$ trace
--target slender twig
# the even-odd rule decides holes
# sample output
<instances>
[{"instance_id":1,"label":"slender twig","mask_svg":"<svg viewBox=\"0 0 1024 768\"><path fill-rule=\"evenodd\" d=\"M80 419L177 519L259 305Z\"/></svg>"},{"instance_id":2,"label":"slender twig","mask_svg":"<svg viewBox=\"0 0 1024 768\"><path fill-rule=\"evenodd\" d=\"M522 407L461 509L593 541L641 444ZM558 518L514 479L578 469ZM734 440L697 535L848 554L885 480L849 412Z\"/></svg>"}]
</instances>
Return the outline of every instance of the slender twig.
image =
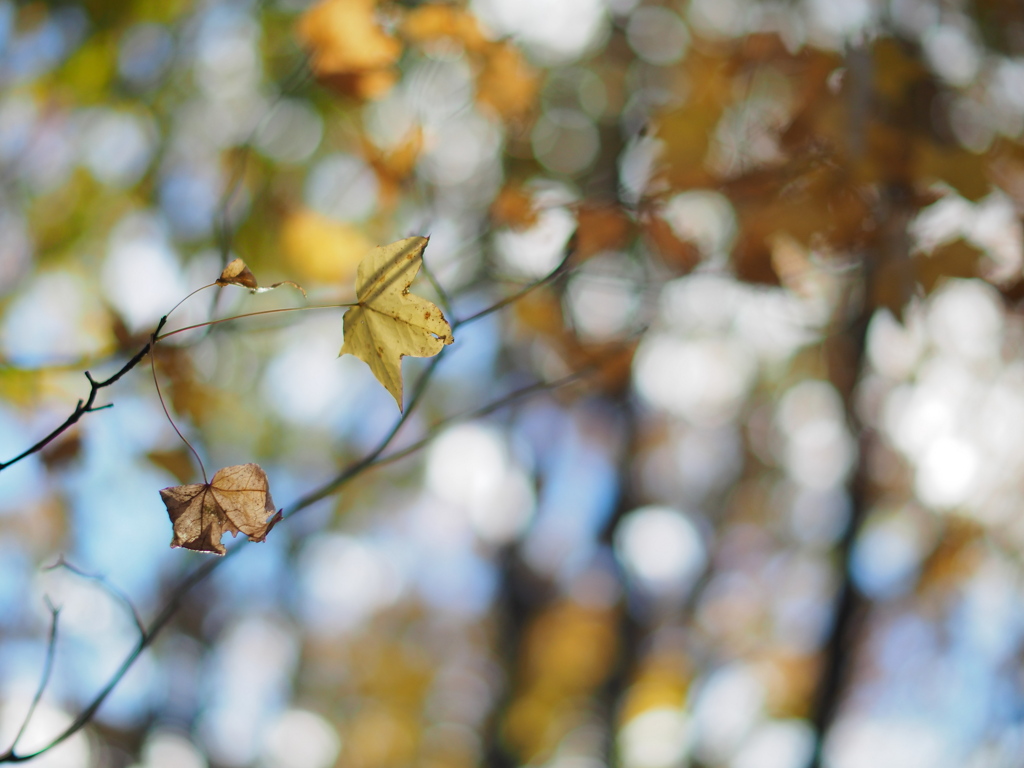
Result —
<instances>
[{"instance_id":1,"label":"slender twig","mask_svg":"<svg viewBox=\"0 0 1024 768\"><path fill-rule=\"evenodd\" d=\"M392 428L376 447L327 482L303 495L290 507L287 516L290 517L333 493L357 475L374 464L395 438L425 394L429 381L440 362L445 351L443 348L440 353L432 359L424 372L417 381L408 405Z\"/></svg>"},{"instance_id":2,"label":"slender twig","mask_svg":"<svg viewBox=\"0 0 1024 768\"><path fill-rule=\"evenodd\" d=\"M87 413L112 407L113 403L101 406L94 405L99 391L115 383L140 363L151 350L151 341L141 349L118 371L107 379L100 381L94 380L88 370L84 373L90 384L90 392L84 400L80 400L71 415L59 426L38 442L15 457L5 462L0 462L0 471L41 450L76 423ZM160 320L154 333L158 334L167 320L165 315Z\"/></svg>"},{"instance_id":3,"label":"slender twig","mask_svg":"<svg viewBox=\"0 0 1024 768\"><path fill-rule=\"evenodd\" d=\"M437 294L443 311L450 317L454 317L454 313L451 300L447 293L433 272L428 266L425 259L421 261L423 273L431 284Z\"/></svg>"},{"instance_id":4,"label":"slender twig","mask_svg":"<svg viewBox=\"0 0 1024 768\"><path fill-rule=\"evenodd\" d=\"M43 671L35 693L19 729L8 750L0 756L0 762L5 756L13 755L18 743L24 735L48 685L54 663L58 630L58 620L60 609L53 606L47 597L46 603L51 615L51 620Z\"/></svg>"},{"instance_id":5,"label":"slender twig","mask_svg":"<svg viewBox=\"0 0 1024 768\"><path fill-rule=\"evenodd\" d=\"M581 379L594 372L594 366L574 372L551 382L538 382L513 391L502 397L486 405L468 412L454 415L441 420L431 426L426 436L415 442L393 453L375 459L367 464L367 468L381 466L392 463L408 456L422 449L433 440L437 432L449 424L482 418L530 395L545 391L555 390L575 381Z\"/></svg>"},{"instance_id":6,"label":"slender twig","mask_svg":"<svg viewBox=\"0 0 1024 768\"><path fill-rule=\"evenodd\" d=\"M525 296L541 286L554 280L566 271L569 262L574 252L573 248L568 246L561 262L549 273L545 276L528 284L521 289L500 300L488 307L465 318L455 319L452 324L453 329L461 325L475 321L500 310Z\"/></svg>"},{"instance_id":7,"label":"slender twig","mask_svg":"<svg viewBox=\"0 0 1024 768\"><path fill-rule=\"evenodd\" d=\"M123 605L131 616L134 623L141 636L145 634L145 625L135 605L127 595L111 583L105 576L83 570L70 563L61 555L55 563L43 569L47 571L59 569L64 569L82 578L97 582L106 592Z\"/></svg>"},{"instance_id":8,"label":"slender twig","mask_svg":"<svg viewBox=\"0 0 1024 768\"><path fill-rule=\"evenodd\" d=\"M91 721L96 712L146 648L151 645L159 633L175 614L184 596L195 586L202 581L230 556L241 549L236 546L224 557L206 561L188 576L175 588L170 597L154 620L142 632L138 641L117 670L104 687L70 724L47 744L31 753L15 754L13 749L0 756L0 762L24 762L32 759L57 746L75 734Z\"/></svg>"},{"instance_id":9,"label":"slender twig","mask_svg":"<svg viewBox=\"0 0 1024 768\"><path fill-rule=\"evenodd\" d=\"M32 753L16 754L13 747L0 755L0 763L27 761L57 746L89 723L101 705L127 673L137 659L174 615L186 594L215 571L223 563L243 550L248 541L244 540L227 550L225 556L206 561L175 587L158 615L148 626L140 624L140 638L104 687L67 727L46 745ZM344 472L320 488L305 495L288 507L290 517L341 487L355 476L386 449L420 402L429 380L436 367L436 358L417 382L408 406L395 425L374 449ZM48 678L52 659L48 656L42 688ZM55 566L71 567L60 560Z\"/></svg>"}]
</instances>

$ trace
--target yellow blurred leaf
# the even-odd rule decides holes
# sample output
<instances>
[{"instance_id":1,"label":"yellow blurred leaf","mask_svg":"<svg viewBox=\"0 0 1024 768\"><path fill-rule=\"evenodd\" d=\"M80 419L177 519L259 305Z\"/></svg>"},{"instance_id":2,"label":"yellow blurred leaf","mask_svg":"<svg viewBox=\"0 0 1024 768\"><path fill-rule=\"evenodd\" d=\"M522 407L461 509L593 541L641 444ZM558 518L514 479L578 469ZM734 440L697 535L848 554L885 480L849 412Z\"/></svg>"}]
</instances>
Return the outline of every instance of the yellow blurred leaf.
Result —
<instances>
[{"instance_id":1,"label":"yellow blurred leaf","mask_svg":"<svg viewBox=\"0 0 1024 768\"><path fill-rule=\"evenodd\" d=\"M402 34L410 42L421 45L443 40L453 40L459 43L468 51L480 52L490 44L481 29L476 17L464 9L450 4L433 3L421 5L409 11L402 23Z\"/></svg>"},{"instance_id":2,"label":"yellow blurred leaf","mask_svg":"<svg viewBox=\"0 0 1024 768\"><path fill-rule=\"evenodd\" d=\"M111 82L116 72L118 50L116 38L109 34L99 33L90 37L71 55L60 69L58 75L60 83L67 86L73 93L77 103L109 102L111 97L110 88Z\"/></svg>"},{"instance_id":3,"label":"yellow blurred leaf","mask_svg":"<svg viewBox=\"0 0 1024 768\"><path fill-rule=\"evenodd\" d=\"M539 213L529 192L520 185L511 183L503 187L495 198L491 206L490 212L493 222L497 226L508 226L514 229L528 229L537 223Z\"/></svg>"},{"instance_id":4,"label":"yellow blurred leaf","mask_svg":"<svg viewBox=\"0 0 1024 768\"><path fill-rule=\"evenodd\" d=\"M331 219L309 210L301 209L286 215L281 231L281 245L286 261L306 280L327 283L348 283L354 278L358 263L373 247L374 243L355 227Z\"/></svg>"},{"instance_id":5,"label":"yellow blurred leaf","mask_svg":"<svg viewBox=\"0 0 1024 768\"><path fill-rule=\"evenodd\" d=\"M542 286L527 294L513 304L515 317L524 329L558 339L564 331L564 320L560 298L555 293L549 286Z\"/></svg>"},{"instance_id":6,"label":"yellow blurred leaf","mask_svg":"<svg viewBox=\"0 0 1024 768\"><path fill-rule=\"evenodd\" d=\"M625 701L619 713L619 721L624 724L634 717L649 709L664 707L677 708L684 704L692 675L688 662L685 657L681 655L662 653L645 660L637 674L625 697Z\"/></svg>"},{"instance_id":7,"label":"yellow blurred leaf","mask_svg":"<svg viewBox=\"0 0 1024 768\"><path fill-rule=\"evenodd\" d=\"M576 692L586 690L602 682L611 672L612 662L617 651L614 616L612 611L586 608L578 604L568 602L552 608L537 618L527 631L523 647L523 659L528 679L550 685L568 692Z\"/></svg>"},{"instance_id":8,"label":"yellow blurred leaf","mask_svg":"<svg viewBox=\"0 0 1024 768\"><path fill-rule=\"evenodd\" d=\"M507 42L500 42L492 45L487 51L482 69L477 78L477 96L478 102L491 108L504 120L514 120L526 117L533 108L539 91L540 84L539 75L527 62L518 48Z\"/></svg>"},{"instance_id":9,"label":"yellow blurred leaf","mask_svg":"<svg viewBox=\"0 0 1024 768\"><path fill-rule=\"evenodd\" d=\"M38 370L27 370L0 364L0 399L15 406L28 407L38 402L47 391L52 390L52 376L50 372L44 369Z\"/></svg>"},{"instance_id":10,"label":"yellow blurred leaf","mask_svg":"<svg viewBox=\"0 0 1024 768\"><path fill-rule=\"evenodd\" d=\"M364 99L379 97L388 91L398 78L394 66L401 52L401 44L381 27L376 18L376 0L323 0L308 10L299 19L298 36L311 53L311 66L318 79L342 94Z\"/></svg>"},{"instance_id":11,"label":"yellow blurred leaf","mask_svg":"<svg viewBox=\"0 0 1024 768\"><path fill-rule=\"evenodd\" d=\"M369 138L364 136L361 141L364 156L373 169L378 179L381 207L390 207L397 202L402 185L414 170L423 145L423 137L421 128L417 126L396 145L387 149L380 148Z\"/></svg>"},{"instance_id":12,"label":"yellow blurred leaf","mask_svg":"<svg viewBox=\"0 0 1024 768\"><path fill-rule=\"evenodd\" d=\"M356 708L344 732L344 761L338 764L360 768L396 768L413 765L415 756L420 724L411 714L405 711L374 704L368 704Z\"/></svg>"}]
</instances>

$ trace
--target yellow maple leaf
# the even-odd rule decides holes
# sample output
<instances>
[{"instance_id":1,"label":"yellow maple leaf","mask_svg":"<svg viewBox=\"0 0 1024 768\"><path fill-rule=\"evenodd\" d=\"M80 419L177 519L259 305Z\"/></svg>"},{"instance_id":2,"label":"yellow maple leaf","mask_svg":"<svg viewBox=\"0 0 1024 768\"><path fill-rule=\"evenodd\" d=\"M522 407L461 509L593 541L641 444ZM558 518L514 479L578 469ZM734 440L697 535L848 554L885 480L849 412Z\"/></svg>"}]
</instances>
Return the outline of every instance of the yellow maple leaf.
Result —
<instances>
[{"instance_id":1,"label":"yellow maple leaf","mask_svg":"<svg viewBox=\"0 0 1024 768\"><path fill-rule=\"evenodd\" d=\"M394 66L401 52L402 44L385 31L376 19L376 0L322 0L303 14L298 25L298 36L311 54L311 67L318 79L341 93L359 98L377 98L387 92L398 78Z\"/></svg>"},{"instance_id":2,"label":"yellow maple leaf","mask_svg":"<svg viewBox=\"0 0 1024 768\"><path fill-rule=\"evenodd\" d=\"M453 342L451 327L438 307L424 298L408 293L409 286L420 268L428 237L410 237L385 246L378 246L361 262L357 270L356 290L358 305L347 310L344 317L344 343L339 355L352 354L366 362L377 379L395 398L399 408L403 409L403 384L401 374L401 360L403 356L430 357L439 353L444 346Z\"/></svg>"}]
</instances>

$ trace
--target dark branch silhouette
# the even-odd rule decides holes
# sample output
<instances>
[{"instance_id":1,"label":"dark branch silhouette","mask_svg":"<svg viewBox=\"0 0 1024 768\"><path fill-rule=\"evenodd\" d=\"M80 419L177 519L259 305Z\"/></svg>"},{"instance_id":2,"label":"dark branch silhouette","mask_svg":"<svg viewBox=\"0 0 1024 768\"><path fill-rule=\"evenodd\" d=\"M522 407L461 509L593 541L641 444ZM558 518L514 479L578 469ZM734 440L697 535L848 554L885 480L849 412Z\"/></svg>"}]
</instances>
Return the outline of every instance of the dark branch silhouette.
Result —
<instances>
[{"instance_id":1,"label":"dark branch silhouette","mask_svg":"<svg viewBox=\"0 0 1024 768\"><path fill-rule=\"evenodd\" d=\"M0 762L9 756L13 756L18 743L24 735L30 723L48 685L51 674L56 653L56 645L58 633L58 621L60 609L52 605L48 598L46 602L51 614L51 620L43 671L35 693L20 727L7 751L0 756Z\"/></svg>"},{"instance_id":2,"label":"dark branch silhouette","mask_svg":"<svg viewBox=\"0 0 1024 768\"><path fill-rule=\"evenodd\" d=\"M95 405L96 398L100 390L112 385L137 366L149 353L151 349L151 342L142 347L121 369L107 379L100 381L93 379L89 371L84 372L90 384L90 392L84 400L80 400L71 415L59 426L38 442L15 457L5 462L0 462L0 471L43 449L80 420L87 413L106 409L112 407L113 403L100 406ZM165 315L160 320L154 332L154 336L160 333L167 319Z\"/></svg>"}]
</instances>

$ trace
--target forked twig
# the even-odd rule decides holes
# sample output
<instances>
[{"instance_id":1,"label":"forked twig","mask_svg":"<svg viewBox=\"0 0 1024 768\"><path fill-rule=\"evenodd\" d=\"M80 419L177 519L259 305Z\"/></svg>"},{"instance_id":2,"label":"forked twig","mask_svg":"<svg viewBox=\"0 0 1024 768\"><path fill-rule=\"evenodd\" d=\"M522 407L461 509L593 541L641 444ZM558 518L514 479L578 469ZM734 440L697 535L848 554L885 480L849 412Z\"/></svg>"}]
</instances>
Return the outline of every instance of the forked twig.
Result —
<instances>
[{"instance_id":1,"label":"forked twig","mask_svg":"<svg viewBox=\"0 0 1024 768\"><path fill-rule=\"evenodd\" d=\"M115 586L102 574L92 573L79 568L69 562L61 555L55 563L42 569L50 572L59 568L68 571L82 578L96 582L112 597L123 605L132 618L134 624L140 635L144 635L146 630L140 614L131 599L123 592Z\"/></svg>"},{"instance_id":2,"label":"forked twig","mask_svg":"<svg viewBox=\"0 0 1024 768\"><path fill-rule=\"evenodd\" d=\"M0 756L0 762L13 758L18 743L24 735L44 694L52 672L54 662L58 629L58 620L60 609L55 607L48 598L44 598L51 613L51 621L46 654L42 675L38 686L24 718L8 750Z\"/></svg>"}]
</instances>

